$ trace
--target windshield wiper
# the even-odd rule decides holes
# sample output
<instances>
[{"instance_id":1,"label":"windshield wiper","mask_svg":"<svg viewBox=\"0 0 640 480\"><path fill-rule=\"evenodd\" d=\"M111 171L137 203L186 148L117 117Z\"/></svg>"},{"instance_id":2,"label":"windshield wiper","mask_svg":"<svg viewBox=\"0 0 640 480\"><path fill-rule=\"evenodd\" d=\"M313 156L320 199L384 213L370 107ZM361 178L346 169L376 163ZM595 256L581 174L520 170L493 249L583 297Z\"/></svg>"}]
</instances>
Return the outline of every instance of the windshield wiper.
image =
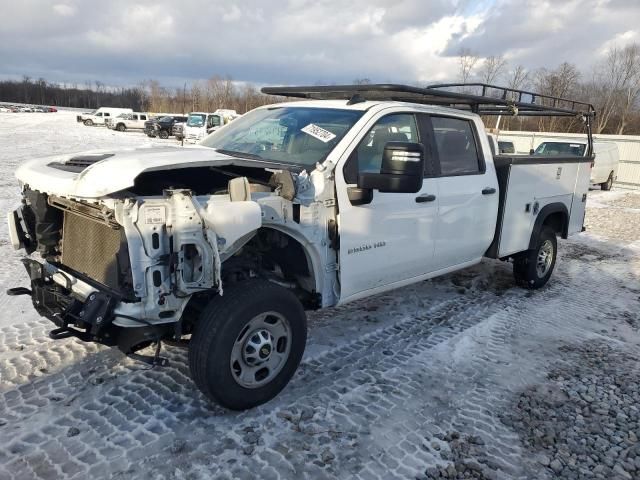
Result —
<instances>
[{"instance_id":1,"label":"windshield wiper","mask_svg":"<svg viewBox=\"0 0 640 480\"><path fill-rule=\"evenodd\" d=\"M252 159L257 160L265 160L261 156L256 154L236 151L223 149L216 149L216 151L226 155L238 158Z\"/></svg>"}]
</instances>

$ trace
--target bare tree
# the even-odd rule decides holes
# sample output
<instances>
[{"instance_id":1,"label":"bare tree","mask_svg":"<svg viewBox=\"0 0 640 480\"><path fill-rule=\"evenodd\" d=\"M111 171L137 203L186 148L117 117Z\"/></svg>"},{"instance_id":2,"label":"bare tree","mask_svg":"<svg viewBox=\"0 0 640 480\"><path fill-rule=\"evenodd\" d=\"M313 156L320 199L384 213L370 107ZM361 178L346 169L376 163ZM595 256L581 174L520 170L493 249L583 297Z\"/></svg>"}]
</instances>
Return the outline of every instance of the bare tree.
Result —
<instances>
[{"instance_id":1,"label":"bare tree","mask_svg":"<svg viewBox=\"0 0 640 480\"><path fill-rule=\"evenodd\" d=\"M580 73L576 66L567 62L563 62L555 70L540 69L536 72L534 83L537 92L543 95L568 98L574 97L578 89L578 84L580 77ZM539 122L539 129L542 131L556 131L562 124L567 131L571 127L571 122L560 122L559 117L540 117Z\"/></svg>"},{"instance_id":2,"label":"bare tree","mask_svg":"<svg viewBox=\"0 0 640 480\"><path fill-rule=\"evenodd\" d=\"M460 50L458 57L459 59L459 67L460 65L459 76L461 83L467 83L472 77L473 71L479 59L479 57L469 49L464 48Z\"/></svg>"},{"instance_id":3,"label":"bare tree","mask_svg":"<svg viewBox=\"0 0 640 480\"><path fill-rule=\"evenodd\" d=\"M490 56L484 59L480 68L479 77L482 83L491 84L495 84L496 81L500 79L507 64L507 63L503 56L499 55L500 56Z\"/></svg>"},{"instance_id":4,"label":"bare tree","mask_svg":"<svg viewBox=\"0 0 640 480\"><path fill-rule=\"evenodd\" d=\"M624 82L622 86L621 97L620 119L617 134L623 134L628 122L628 118L631 110L637 107L640 99L640 46L636 43L624 47L622 54L622 67Z\"/></svg>"}]
</instances>

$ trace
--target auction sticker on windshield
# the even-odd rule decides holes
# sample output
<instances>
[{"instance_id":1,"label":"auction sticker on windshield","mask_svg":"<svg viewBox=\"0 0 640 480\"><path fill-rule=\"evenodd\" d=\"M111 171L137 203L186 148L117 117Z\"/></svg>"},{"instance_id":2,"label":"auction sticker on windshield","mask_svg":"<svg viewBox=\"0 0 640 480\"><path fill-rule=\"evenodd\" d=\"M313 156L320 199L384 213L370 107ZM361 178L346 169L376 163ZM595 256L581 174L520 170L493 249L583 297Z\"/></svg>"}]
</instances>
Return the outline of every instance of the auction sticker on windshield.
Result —
<instances>
[{"instance_id":1,"label":"auction sticker on windshield","mask_svg":"<svg viewBox=\"0 0 640 480\"><path fill-rule=\"evenodd\" d=\"M331 132L320 127L314 124L310 124L301 129L301 131L306 133L323 142L326 143L330 141L337 136Z\"/></svg>"}]
</instances>

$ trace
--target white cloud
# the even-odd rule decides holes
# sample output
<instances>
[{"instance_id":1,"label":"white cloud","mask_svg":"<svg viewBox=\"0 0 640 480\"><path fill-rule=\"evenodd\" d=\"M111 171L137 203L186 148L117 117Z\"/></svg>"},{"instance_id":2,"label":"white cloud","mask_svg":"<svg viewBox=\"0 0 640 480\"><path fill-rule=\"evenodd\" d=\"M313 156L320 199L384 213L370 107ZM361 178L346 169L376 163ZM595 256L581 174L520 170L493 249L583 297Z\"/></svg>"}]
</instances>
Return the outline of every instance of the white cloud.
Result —
<instances>
[{"instance_id":1,"label":"white cloud","mask_svg":"<svg viewBox=\"0 0 640 480\"><path fill-rule=\"evenodd\" d=\"M76 8L70 5L64 4L57 4L53 6L53 8L54 12L59 15L65 17L70 17L75 15L76 13Z\"/></svg>"},{"instance_id":2,"label":"white cloud","mask_svg":"<svg viewBox=\"0 0 640 480\"><path fill-rule=\"evenodd\" d=\"M99 80L111 84L131 84L150 78L177 85L216 74L230 75L237 80L263 84L345 82L364 77L377 81L428 82L456 78L458 65L455 57L461 48L469 48L482 56L504 54L512 64L521 63L530 68L554 67L565 59L586 70L600 51L608 45L639 41L637 21L640 16L640 2L636 0L569 0L561 2L546 0L429 0L335 0L244 0L240 2L189 0L117 0L82 2L75 0L59 0L53 5L47 0L31 0L27 2L12 2L3 8L3 15L13 21L0 23L0 76L25 75L65 81Z\"/></svg>"}]
</instances>

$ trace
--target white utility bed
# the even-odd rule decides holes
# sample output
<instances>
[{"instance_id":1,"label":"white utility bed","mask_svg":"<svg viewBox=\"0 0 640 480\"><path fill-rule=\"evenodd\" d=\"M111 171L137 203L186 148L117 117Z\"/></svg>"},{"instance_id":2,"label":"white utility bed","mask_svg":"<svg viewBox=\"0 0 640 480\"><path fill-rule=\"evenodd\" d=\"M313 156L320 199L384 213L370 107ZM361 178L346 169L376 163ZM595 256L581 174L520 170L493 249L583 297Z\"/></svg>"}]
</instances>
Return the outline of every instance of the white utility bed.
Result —
<instances>
[{"instance_id":1,"label":"white utility bed","mask_svg":"<svg viewBox=\"0 0 640 480\"><path fill-rule=\"evenodd\" d=\"M534 230L540 226L535 223L542 210L558 212L569 217L568 228L562 234L563 238L575 233L582 231L587 193L589 188L592 157L573 157L497 156L494 157L500 190L500 202L494 240L486 255L493 258L503 258L530 248L529 244Z\"/></svg>"}]
</instances>

